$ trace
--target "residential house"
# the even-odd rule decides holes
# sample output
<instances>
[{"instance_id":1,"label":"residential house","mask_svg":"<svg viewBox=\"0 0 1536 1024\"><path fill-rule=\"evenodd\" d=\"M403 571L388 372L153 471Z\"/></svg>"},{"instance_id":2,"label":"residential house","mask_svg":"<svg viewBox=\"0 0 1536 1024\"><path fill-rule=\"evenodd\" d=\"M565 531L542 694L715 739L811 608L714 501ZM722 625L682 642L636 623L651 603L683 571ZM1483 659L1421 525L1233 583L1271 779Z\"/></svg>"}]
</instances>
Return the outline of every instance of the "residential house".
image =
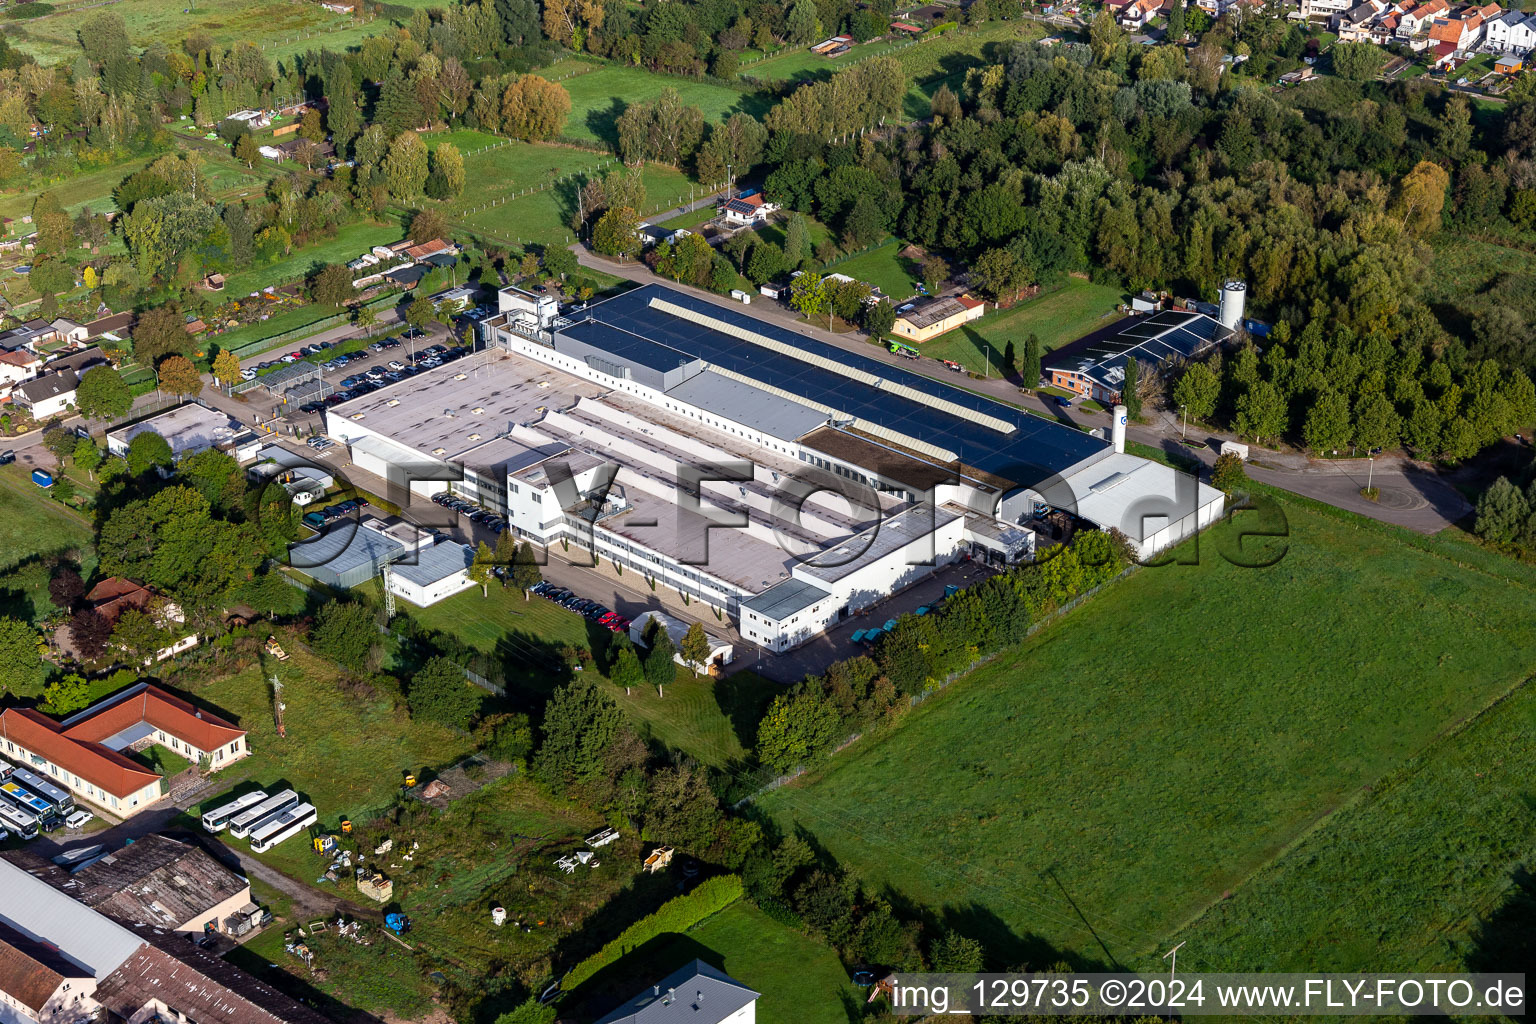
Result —
<instances>
[{"instance_id":1,"label":"residential house","mask_svg":"<svg viewBox=\"0 0 1536 1024\"><path fill-rule=\"evenodd\" d=\"M922 343L984 315L986 303L965 294L952 297L926 297L900 307L891 332L905 339Z\"/></svg>"},{"instance_id":2,"label":"residential house","mask_svg":"<svg viewBox=\"0 0 1536 1024\"><path fill-rule=\"evenodd\" d=\"M126 925L144 924L194 936L226 929L226 924L251 902L250 880L223 865L197 844L154 833L71 872L27 850L8 851L0 856L81 903Z\"/></svg>"},{"instance_id":3,"label":"residential house","mask_svg":"<svg viewBox=\"0 0 1536 1024\"><path fill-rule=\"evenodd\" d=\"M205 761L209 771L217 771L249 754L245 731L148 683L139 683L59 723L32 709L8 708L0 712L0 755L23 764L80 797L121 817L132 816L158 801L167 789L162 777L124 754L158 743L194 763Z\"/></svg>"},{"instance_id":4,"label":"residential house","mask_svg":"<svg viewBox=\"0 0 1536 1024\"><path fill-rule=\"evenodd\" d=\"M767 202L761 194L755 192L737 196L727 201L719 210L727 225L755 227L765 224L771 214L775 213L780 208L775 204Z\"/></svg>"},{"instance_id":5,"label":"residential house","mask_svg":"<svg viewBox=\"0 0 1536 1024\"><path fill-rule=\"evenodd\" d=\"M600 1019L597 1024L734 1024L755 1024L755 1005L760 994L711 965L696 959L642 991Z\"/></svg>"},{"instance_id":6,"label":"residential house","mask_svg":"<svg viewBox=\"0 0 1536 1024\"><path fill-rule=\"evenodd\" d=\"M52 322L34 318L0 333L0 348L11 350L18 348L25 348L35 351L38 345L60 340L62 336Z\"/></svg>"},{"instance_id":7,"label":"residential house","mask_svg":"<svg viewBox=\"0 0 1536 1024\"><path fill-rule=\"evenodd\" d=\"M105 353L98 346L92 346L49 360L44 368L50 372L59 372L66 369L74 371L78 375L83 375L88 369L109 363Z\"/></svg>"},{"instance_id":8,"label":"residential house","mask_svg":"<svg viewBox=\"0 0 1536 1024\"><path fill-rule=\"evenodd\" d=\"M79 378L73 370L64 370L57 373L51 373L15 386L11 392L12 401L19 407L28 410L35 419L41 421L73 408Z\"/></svg>"},{"instance_id":9,"label":"residential house","mask_svg":"<svg viewBox=\"0 0 1536 1024\"><path fill-rule=\"evenodd\" d=\"M1405 4L1401 14L1396 32L1399 39L1408 40L1416 40L1415 49L1422 49L1427 43L1427 39L1419 39L1425 36L1435 19L1449 14L1450 8L1446 0L1422 0L1422 2Z\"/></svg>"},{"instance_id":10,"label":"residential house","mask_svg":"<svg viewBox=\"0 0 1536 1024\"><path fill-rule=\"evenodd\" d=\"M25 348L9 351L0 351L0 393L8 398L11 391L15 385L30 379L42 364L41 357Z\"/></svg>"},{"instance_id":11,"label":"residential house","mask_svg":"<svg viewBox=\"0 0 1536 1024\"><path fill-rule=\"evenodd\" d=\"M1157 16L1162 7L1162 0L1132 0L1120 7L1115 19L1123 28L1133 31L1140 31Z\"/></svg>"},{"instance_id":12,"label":"residential house","mask_svg":"<svg viewBox=\"0 0 1536 1024\"><path fill-rule=\"evenodd\" d=\"M136 321L136 315L131 311L106 315L85 324L87 342L104 338L110 341L121 341L128 337Z\"/></svg>"},{"instance_id":13,"label":"residential house","mask_svg":"<svg viewBox=\"0 0 1536 1024\"><path fill-rule=\"evenodd\" d=\"M169 639L180 630L176 628L185 622L180 606L160 598L153 590L135 581L122 577L111 577L95 585L84 597L84 603L114 626L125 611L132 608L151 615L162 630L167 630ZM196 646L200 638L193 632L177 639L156 653L154 661L161 661ZM69 649L66 626L60 627L62 638L58 642L62 649Z\"/></svg>"},{"instance_id":14,"label":"residential house","mask_svg":"<svg viewBox=\"0 0 1536 1024\"><path fill-rule=\"evenodd\" d=\"M71 344L84 344L88 338L88 332L85 326L67 318L56 318L50 325L58 337Z\"/></svg>"},{"instance_id":15,"label":"residential house","mask_svg":"<svg viewBox=\"0 0 1536 1024\"><path fill-rule=\"evenodd\" d=\"M1517 10L1510 10L1485 23L1485 40L1488 47L1504 54L1524 55L1536 48L1536 16L1529 16Z\"/></svg>"}]
</instances>

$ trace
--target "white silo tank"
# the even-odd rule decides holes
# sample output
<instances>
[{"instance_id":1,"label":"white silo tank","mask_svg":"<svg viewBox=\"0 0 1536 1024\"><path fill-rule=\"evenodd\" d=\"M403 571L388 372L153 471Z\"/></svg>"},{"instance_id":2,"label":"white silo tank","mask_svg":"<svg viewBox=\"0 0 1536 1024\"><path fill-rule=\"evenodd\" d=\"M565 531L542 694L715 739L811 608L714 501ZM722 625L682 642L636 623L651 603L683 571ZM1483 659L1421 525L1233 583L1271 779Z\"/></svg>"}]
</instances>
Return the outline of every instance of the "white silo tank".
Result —
<instances>
[{"instance_id":1,"label":"white silo tank","mask_svg":"<svg viewBox=\"0 0 1536 1024\"><path fill-rule=\"evenodd\" d=\"M1229 280L1221 287L1219 310L1219 321L1229 329L1236 330L1243 320L1245 308L1246 288L1245 282L1237 280Z\"/></svg>"},{"instance_id":2,"label":"white silo tank","mask_svg":"<svg viewBox=\"0 0 1536 1024\"><path fill-rule=\"evenodd\" d=\"M1112 448L1115 453L1124 453L1126 445L1126 433L1128 422L1128 408L1122 404L1115 404L1112 411Z\"/></svg>"}]
</instances>

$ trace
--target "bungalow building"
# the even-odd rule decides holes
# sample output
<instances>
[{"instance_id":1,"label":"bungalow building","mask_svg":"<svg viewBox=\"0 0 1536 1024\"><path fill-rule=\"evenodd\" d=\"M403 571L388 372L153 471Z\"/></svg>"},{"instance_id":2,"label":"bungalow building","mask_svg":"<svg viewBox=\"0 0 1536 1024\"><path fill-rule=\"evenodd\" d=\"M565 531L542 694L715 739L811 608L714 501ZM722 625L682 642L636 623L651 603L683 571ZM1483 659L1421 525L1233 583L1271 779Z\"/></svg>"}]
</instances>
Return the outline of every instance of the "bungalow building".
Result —
<instances>
[{"instance_id":1,"label":"bungalow building","mask_svg":"<svg viewBox=\"0 0 1536 1024\"><path fill-rule=\"evenodd\" d=\"M985 312L985 303L966 294L952 297L929 297L917 300L902 307L894 322L892 333L910 341L922 343L982 316Z\"/></svg>"},{"instance_id":2,"label":"bungalow building","mask_svg":"<svg viewBox=\"0 0 1536 1024\"><path fill-rule=\"evenodd\" d=\"M67 369L56 373L51 373L15 386L12 391L12 401L19 407L25 409L37 420L41 421L62 413L73 408L78 384L77 373Z\"/></svg>"},{"instance_id":3,"label":"bungalow building","mask_svg":"<svg viewBox=\"0 0 1536 1024\"><path fill-rule=\"evenodd\" d=\"M205 762L209 771L218 771L249 754L245 731L154 686L141 682L59 723L32 709L9 708L0 713L0 754L54 780L80 798L121 817L130 816L157 802L167 792L167 784L157 773L125 755L155 743L194 763Z\"/></svg>"},{"instance_id":4,"label":"bungalow building","mask_svg":"<svg viewBox=\"0 0 1536 1024\"><path fill-rule=\"evenodd\" d=\"M120 341L129 337L136 320L135 314L131 311L110 314L84 324L86 332L86 340L91 341L104 338L110 341Z\"/></svg>"},{"instance_id":5,"label":"bungalow building","mask_svg":"<svg viewBox=\"0 0 1536 1024\"><path fill-rule=\"evenodd\" d=\"M754 1024L756 1003L759 994L713 966L697 959L649 986L599 1020L596 1024Z\"/></svg>"},{"instance_id":6,"label":"bungalow building","mask_svg":"<svg viewBox=\"0 0 1536 1024\"><path fill-rule=\"evenodd\" d=\"M737 196L727 201L719 210L727 225L738 226L756 227L766 223L770 215L776 212L780 208L775 204L767 202L760 193L751 193Z\"/></svg>"},{"instance_id":7,"label":"bungalow building","mask_svg":"<svg viewBox=\"0 0 1536 1024\"><path fill-rule=\"evenodd\" d=\"M55 324L62 321L51 322L36 317L0 333L0 348L11 350L18 348L24 348L35 351L38 345L60 340L62 336Z\"/></svg>"}]
</instances>

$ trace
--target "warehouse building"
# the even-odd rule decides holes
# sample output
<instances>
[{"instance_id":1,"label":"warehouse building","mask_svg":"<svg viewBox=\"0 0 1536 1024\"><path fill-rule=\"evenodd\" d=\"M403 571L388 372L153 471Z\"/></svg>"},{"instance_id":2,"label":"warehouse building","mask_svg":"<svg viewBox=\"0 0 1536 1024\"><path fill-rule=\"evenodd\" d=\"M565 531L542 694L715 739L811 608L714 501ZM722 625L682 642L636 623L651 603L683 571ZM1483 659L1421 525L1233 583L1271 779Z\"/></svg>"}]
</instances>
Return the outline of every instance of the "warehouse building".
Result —
<instances>
[{"instance_id":1,"label":"warehouse building","mask_svg":"<svg viewBox=\"0 0 1536 1024\"><path fill-rule=\"evenodd\" d=\"M1033 557L1038 517L1090 498L1101 517L1088 525L1123 530L1145 553L1173 543L1220 513L1221 493L1198 485L1183 495L1170 469L1137 459L1110 479L1095 466L1123 453L1123 432L1105 440L885 363L821 343L691 295L653 284L561 317L552 300L508 287L500 293L500 312L479 324L486 351L327 410L328 434L349 444L354 463L422 496L450 489L504 513L521 537L580 548L739 623L744 637L770 650L786 650L962 556L1002 563ZM1113 486L1120 501L1099 497Z\"/></svg>"},{"instance_id":2,"label":"warehouse building","mask_svg":"<svg viewBox=\"0 0 1536 1024\"><path fill-rule=\"evenodd\" d=\"M1199 358L1233 337L1235 332L1214 318L1192 311L1166 310L1147 316L1130 317L1048 353L1042 361L1042 375L1049 383L1107 405L1121 402L1127 362L1132 359L1149 368L1171 360L1183 361Z\"/></svg>"}]
</instances>

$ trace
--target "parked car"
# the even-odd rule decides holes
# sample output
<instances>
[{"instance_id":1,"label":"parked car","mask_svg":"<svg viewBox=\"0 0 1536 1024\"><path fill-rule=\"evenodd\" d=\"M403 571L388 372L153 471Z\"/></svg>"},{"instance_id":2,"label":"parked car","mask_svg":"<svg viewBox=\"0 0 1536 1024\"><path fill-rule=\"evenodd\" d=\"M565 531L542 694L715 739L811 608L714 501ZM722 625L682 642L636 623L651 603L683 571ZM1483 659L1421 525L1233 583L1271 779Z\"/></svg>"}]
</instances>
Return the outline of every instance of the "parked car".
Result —
<instances>
[{"instance_id":1,"label":"parked car","mask_svg":"<svg viewBox=\"0 0 1536 1024\"><path fill-rule=\"evenodd\" d=\"M14 449L8 449L0 453L0 465L8 465L15 462L16 456Z\"/></svg>"},{"instance_id":2,"label":"parked car","mask_svg":"<svg viewBox=\"0 0 1536 1024\"><path fill-rule=\"evenodd\" d=\"M65 823L67 828L72 829L79 829L96 817L92 812L82 809L78 809L66 818Z\"/></svg>"},{"instance_id":3,"label":"parked car","mask_svg":"<svg viewBox=\"0 0 1536 1024\"><path fill-rule=\"evenodd\" d=\"M323 528L327 521L325 515L320 512L317 511L305 513L301 521L306 525L317 530Z\"/></svg>"},{"instance_id":4,"label":"parked car","mask_svg":"<svg viewBox=\"0 0 1536 1024\"><path fill-rule=\"evenodd\" d=\"M244 381L249 381L255 379L258 375L257 369L253 368L245 368L241 370L241 379Z\"/></svg>"}]
</instances>

